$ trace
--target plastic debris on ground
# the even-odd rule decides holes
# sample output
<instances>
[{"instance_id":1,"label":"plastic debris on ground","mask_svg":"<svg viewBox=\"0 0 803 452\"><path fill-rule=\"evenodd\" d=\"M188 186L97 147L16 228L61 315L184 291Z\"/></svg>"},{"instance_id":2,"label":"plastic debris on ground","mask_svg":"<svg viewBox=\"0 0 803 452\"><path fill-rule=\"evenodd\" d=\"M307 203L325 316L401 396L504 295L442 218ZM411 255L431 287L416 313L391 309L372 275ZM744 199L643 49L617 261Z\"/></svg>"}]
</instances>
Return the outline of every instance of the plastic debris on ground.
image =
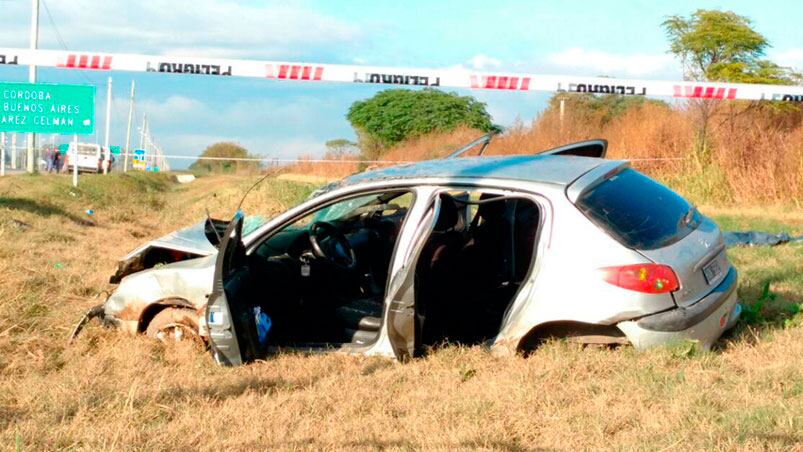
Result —
<instances>
[{"instance_id":1,"label":"plastic debris on ground","mask_svg":"<svg viewBox=\"0 0 803 452\"><path fill-rule=\"evenodd\" d=\"M742 232L734 231L728 231L723 234L725 243L727 247L744 246L774 246L788 243L803 242L803 236L793 237L786 233L781 233L775 234L757 231L746 231Z\"/></svg>"}]
</instances>

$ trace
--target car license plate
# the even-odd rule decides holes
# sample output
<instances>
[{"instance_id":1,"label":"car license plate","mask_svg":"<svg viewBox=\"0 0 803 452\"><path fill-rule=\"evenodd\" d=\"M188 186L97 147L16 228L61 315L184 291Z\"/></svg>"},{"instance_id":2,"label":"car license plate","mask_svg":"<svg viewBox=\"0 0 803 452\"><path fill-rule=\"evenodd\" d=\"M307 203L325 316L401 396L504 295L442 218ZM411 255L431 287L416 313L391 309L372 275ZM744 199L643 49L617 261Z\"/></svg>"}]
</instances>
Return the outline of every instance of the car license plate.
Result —
<instances>
[{"instance_id":1,"label":"car license plate","mask_svg":"<svg viewBox=\"0 0 803 452\"><path fill-rule=\"evenodd\" d=\"M722 273L722 269L719 262L719 259L715 259L710 263L703 267L703 272L707 283L710 284L717 279L720 274Z\"/></svg>"}]
</instances>

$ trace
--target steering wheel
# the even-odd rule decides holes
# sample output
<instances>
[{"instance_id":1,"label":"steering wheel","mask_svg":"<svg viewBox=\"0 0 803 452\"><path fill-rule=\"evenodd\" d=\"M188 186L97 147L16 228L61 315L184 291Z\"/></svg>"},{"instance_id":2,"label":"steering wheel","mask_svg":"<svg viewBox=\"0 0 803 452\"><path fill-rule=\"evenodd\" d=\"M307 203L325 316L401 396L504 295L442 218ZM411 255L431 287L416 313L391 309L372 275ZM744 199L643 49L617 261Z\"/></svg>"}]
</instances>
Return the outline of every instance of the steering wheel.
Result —
<instances>
[{"instance_id":1,"label":"steering wheel","mask_svg":"<svg viewBox=\"0 0 803 452\"><path fill-rule=\"evenodd\" d=\"M330 223L323 221L316 221L310 226L309 233L309 240L312 247L313 254L319 258L325 260L336 267L346 270L353 270L357 265L357 260L355 252L346 238L335 226ZM326 252L320 244L325 244Z\"/></svg>"}]
</instances>

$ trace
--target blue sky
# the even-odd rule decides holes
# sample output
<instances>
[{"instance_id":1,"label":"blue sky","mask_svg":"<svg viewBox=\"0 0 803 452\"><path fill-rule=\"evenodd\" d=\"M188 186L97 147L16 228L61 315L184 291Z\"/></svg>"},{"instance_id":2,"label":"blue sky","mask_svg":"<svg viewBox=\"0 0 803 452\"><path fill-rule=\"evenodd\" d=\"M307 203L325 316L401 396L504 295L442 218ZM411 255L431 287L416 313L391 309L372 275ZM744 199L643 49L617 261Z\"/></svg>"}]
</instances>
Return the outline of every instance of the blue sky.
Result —
<instances>
[{"instance_id":1,"label":"blue sky","mask_svg":"<svg viewBox=\"0 0 803 452\"><path fill-rule=\"evenodd\" d=\"M679 63L666 53L667 43L659 23L669 14L688 14L698 8L729 9L753 19L755 27L774 45L768 56L780 64L803 68L803 33L798 23L803 4L775 0L755 1L506 1L267 1L159 0L135 2L128 0L42 0L40 23L40 48L62 49L47 10L68 49L75 50L205 56L393 66L438 67L459 66L476 69L673 79L680 78ZM220 140L239 141L252 152L275 157L322 153L326 139L355 137L344 115L352 102L369 97L383 87L345 84L317 84L244 79L115 72L111 142L124 142L128 90L132 77L137 83L137 121L147 112L154 138L168 154L197 155L207 145ZM527 123L544 108L548 93L467 92L486 102L495 122L507 126L518 117ZM28 47L30 0L0 0L0 47ZM40 69L40 81L97 84L98 131L102 131L106 72ZM0 81L26 81L27 69L0 67ZM98 134L89 140L103 140Z\"/></svg>"}]
</instances>

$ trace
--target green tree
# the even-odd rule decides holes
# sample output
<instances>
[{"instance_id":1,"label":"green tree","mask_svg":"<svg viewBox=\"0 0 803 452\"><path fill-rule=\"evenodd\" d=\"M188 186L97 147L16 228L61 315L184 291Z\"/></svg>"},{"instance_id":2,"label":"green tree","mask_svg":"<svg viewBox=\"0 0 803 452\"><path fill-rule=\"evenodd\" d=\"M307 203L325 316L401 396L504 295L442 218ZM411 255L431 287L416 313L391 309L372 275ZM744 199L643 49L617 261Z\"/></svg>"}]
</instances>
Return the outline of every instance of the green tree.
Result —
<instances>
[{"instance_id":1,"label":"green tree","mask_svg":"<svg viewBox=\"0 0 803 452\"><path fill-rule=\"evenodd\" d=\"M215 160L219 158L239 159L246 158L253 158L245 148L234 142L218 142L209 146L201 153L200 157L210 157L215 159L210 160L204 159L200 159L195 162L189 167L191 171L205 173L219 173L234 172L238 170L247 170L251 171L259 169L259 162L253 161L223 160Z\"/></svg>"},{"instance_id":2,"label":"green tree","mask_svg":"<svg viewBox=\"0 0 803 452\"><path fill-rule=\"evenodd\" d=\"M565 93L561 92L554 95L550 98L547 110L555 112L560 111L560 101L564 100L564 106L567 113L576 117L580 116L583 120L598 122L600 126L605 124L632 108L636 108L646 104L657 105L668 108L668 104L663 101L642 96L631 96L604 94L598 95L587 93Z\"/></svg>"},{"instance_id":3,"label":"green tree","mask_svg":"<svg viewBox=\"0 0 803 452\"><path fill-rule=\"evenodd\" d=\"M376 158L387 148L404 140L432 132L448 132L462 125L488 132L501 130L493 124L484 104L469 96L460 96L455 93L447 93L439 90L427 88L422 90L394 89L381 91L371 98L353 103L349 110L347 118L358 135L364 158Z\"/></svg>"},{"instance_id":4,"label":"green tree","mask_svg":"<svg viewBox=\"0 0 803 452\"><path fill-rule=\"evenodd\" d=\"M730 11L708 10L701 9L687 17L677 15L668 17L662 24L670 43L670 52L674 54L682 61L685 78L700 81L725 81L751 83L789 83L793 81L789 70L762 58L771 43L762 35L754 30L750 19Z\"/></svg>"},{"instance_id":5,"label":"green tree","mask_svg":"<svg viewBox=\"0 0 803 452\"><path fill-rule=\"evenodd\" d=\"M326 155L330 158L339 158L351 155L354 156L359 152L358 144L349 140L340 138L342 139L335 139L324 142L327 149Z\"/></svg>"},{"instance_id":6,"label":"green tree","mask_svg":"<svg viewBox=\"0 0 803 452\"><path fill-rule=\"evenodd\" d=\"M730 11L708 10L701 9L686 17L676 15L668 17L662 24L670 43L670 51L679 58L683 66L684 78L697 81L784 84L792 84L797 76L790 70L763 58L770 43L765 37L753 29L750 19ZM699 163L706 164L710 160L708 140L711 118L716 113L719 102L714 100L696 99L690 101L689 105L696 114L697 143L696 154ZM728 109L731 124L736 111L735 105L730 103Z\"/></svg>"}]
</instances>

